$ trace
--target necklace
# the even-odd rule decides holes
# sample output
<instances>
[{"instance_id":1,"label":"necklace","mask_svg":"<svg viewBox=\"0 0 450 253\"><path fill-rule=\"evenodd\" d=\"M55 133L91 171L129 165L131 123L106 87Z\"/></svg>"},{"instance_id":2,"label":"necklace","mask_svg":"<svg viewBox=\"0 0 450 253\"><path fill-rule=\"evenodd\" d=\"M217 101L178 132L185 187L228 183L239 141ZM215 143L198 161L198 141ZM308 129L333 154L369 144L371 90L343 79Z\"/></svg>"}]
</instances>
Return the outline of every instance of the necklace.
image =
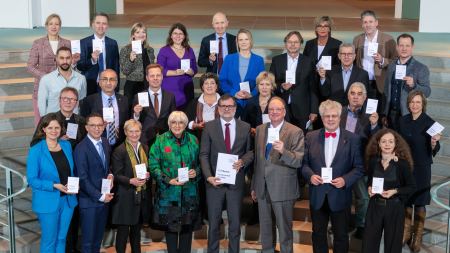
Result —
<instances>
[{"instance_id":1,"label":"necklace","mask_svg":"<svg viewBox=\"0 0 450 253\"><path fill-rule=\"evenodd\" d=\"M56 144L52 147L50 146L48 142L47 143L47 144L49 148L49 150L53 150L58 146L58 142L56 142Z\"/></svg>"},{"instance_id":2,"label":"necklace","mask_svg":"<svg viewBox=\"0 0 450 253\"><path fill-rule=\"evenodd\" d=\"M178 48L174 46L172 46L173 49L181 51L182 50L184 50L184 47Z\"/></svg>"}]
</instances>

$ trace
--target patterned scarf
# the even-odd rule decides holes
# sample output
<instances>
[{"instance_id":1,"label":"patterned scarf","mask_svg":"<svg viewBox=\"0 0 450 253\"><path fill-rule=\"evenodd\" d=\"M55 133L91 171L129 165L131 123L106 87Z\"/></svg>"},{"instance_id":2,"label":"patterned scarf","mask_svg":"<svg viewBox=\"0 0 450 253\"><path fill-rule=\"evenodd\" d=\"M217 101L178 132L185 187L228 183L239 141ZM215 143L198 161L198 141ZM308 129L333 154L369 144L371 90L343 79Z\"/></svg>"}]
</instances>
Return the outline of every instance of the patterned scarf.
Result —
<instances>
[{"instance_id":1,"label":"patterned scarf","mask_svg":"<svg viewBox=\"0 0 450 253\"><path fill-rule=\"evenodd\" d=\"M138 163L134 150L133 146L127 141L125 141L125 143L126 149L130 159L132 167L134 177L136 177L136 172L135 167ZM148 159L144 149L142 145L139 145L138 151L139 159L141 164L145 164L146 165L148 171ZM146 185L144 184L143 186L137 187L136 186L136 191L140 193L141 189L146 189Z\"/></svg>"}]
</instances>

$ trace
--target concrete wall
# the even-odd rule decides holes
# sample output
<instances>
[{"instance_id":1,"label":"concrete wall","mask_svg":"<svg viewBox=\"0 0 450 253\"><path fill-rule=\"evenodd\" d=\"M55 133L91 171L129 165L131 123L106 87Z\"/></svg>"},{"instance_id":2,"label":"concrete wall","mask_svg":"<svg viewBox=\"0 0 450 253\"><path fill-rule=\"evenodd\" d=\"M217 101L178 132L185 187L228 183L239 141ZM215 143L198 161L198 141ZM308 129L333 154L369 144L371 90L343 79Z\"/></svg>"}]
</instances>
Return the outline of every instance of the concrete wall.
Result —
<instances>
[{"instance_id":1,"label":"concrete wall","mask_svg":"<svg viewBox=\"0 0 450 253\"><path fill-rule=\"evenodd\" d=\"M3 1L0 10L0 28L31 28L35 25L33 24L32 5L33 5L32 0L13 0L9 1Z\"/></svg>"},{"instance_id":2,"label":"concrete wall","mask_svg":"<svg viewBox=\"0 0 450 253\"><path fill-rule=\"evenodd\" d=\"M450 33L450 27L448 24L448 18L450 7L450 0L421 0L420 5L419 32L429 32Z\"/></svg>"}]
</instances>

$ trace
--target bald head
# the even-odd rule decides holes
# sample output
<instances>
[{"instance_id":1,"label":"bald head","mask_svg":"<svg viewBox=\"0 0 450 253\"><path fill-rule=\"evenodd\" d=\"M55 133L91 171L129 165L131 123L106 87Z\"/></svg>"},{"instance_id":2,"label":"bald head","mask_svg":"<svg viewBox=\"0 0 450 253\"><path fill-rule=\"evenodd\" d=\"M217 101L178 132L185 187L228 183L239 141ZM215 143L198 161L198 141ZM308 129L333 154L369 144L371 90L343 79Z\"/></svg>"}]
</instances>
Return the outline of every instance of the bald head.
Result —
<instances>
[{"instance_id":1,"label":"bald head","mask_svg":"<svg viewBox=\"0 0 450 253\"><path fill-rule=\"evenodd\" d=\"M228 26L228 22L227 18L225 14L221 12L216 12L218 13L214 14L212 22L212 25L216 33L220 36L221 36L225 33Z\"/></svg>"}]
</instances>

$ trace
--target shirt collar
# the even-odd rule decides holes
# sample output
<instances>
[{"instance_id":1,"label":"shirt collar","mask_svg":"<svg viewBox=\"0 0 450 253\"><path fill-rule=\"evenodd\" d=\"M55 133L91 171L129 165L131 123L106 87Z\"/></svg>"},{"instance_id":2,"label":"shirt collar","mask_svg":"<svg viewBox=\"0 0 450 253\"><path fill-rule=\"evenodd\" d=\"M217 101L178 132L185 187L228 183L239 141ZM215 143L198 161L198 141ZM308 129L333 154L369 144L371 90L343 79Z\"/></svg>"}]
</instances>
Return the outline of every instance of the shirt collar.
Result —
<instances>
[{"instance_id":1,"label":"shirt collar","mask_svg":"<svg viewBox=\"0 0 450 253\"><path fill-rule=\"evenodd\" d=\"M221 125L225 125L226 123L230 123L230 126L233 126L235 123L235 119L233 118L230 122L226 122L222 117L220 117Z\"/></svg>"},{"instance_id":2,"label":"shirt collar","mask_svg":"<svg viewBox=\"0 0 450 253\"><path fill-rule=\"evenodd\" d=\"M149 88L148 91L150 95L154 95L154 93L158 93L158 97L160 95L162 95L161 88L158 88L160 89L155 92Z\"/></svg>"},{"instance_id":3,"label":"shirt collar","mask_svg":"<svg viewBox=\"0 0 450 253\"><path fill-rule=\"evenodd\" d=\"M202 93L198 99L198 102L204 105L206 105L206 102L204 100L204 93ZM220 96L217 92L216 95L216 102L211 106L215 106L220 98Z\"/></svg>"},{"instance_id":4,"label":"shirt collar","mask_svg":"<svg viewBox=\"0 0 450 253\"><path fill-rule=\"evenodd\" d=\"M378 40L378 29L377 29L373 38L372 41L369 42L377 42ZM367 34L365 34L365 40L369 41L368 36L367 38Z\"/></svg>"},{"instance_id":5,"label":"shirt collar","mask_svg":"<svg viewBox=\"0 0 450 253\"><path fill-rule=\"evenodd\" d=\"M87 134L87 136L94 145L95 146L97 146L98 143L102 143L101 136L99 140L95 140L94 138L89 135L91 134Z\"/></svg>"},{"instance_id":6,"label":"shirt collar","mask_svg":"<svg viewBox=\"0 0 450 253\"><path fill-rule=\"evenodd\" d=\"M336 133L336 137L339 137L340 133L340 127L338 127L334 132ZM329 132L326 130L325 128L325 132ZM332 133L331 131L330 133Z\"/></svg>"},{"instance_id":7,"label":"shirt collar","mask_svg":"<svg viewBox=\"0 0 450 253\"><path fill-rule=\"evenodd\" d=\"M270 128L274 128L278 131L280 131L281 128L284 124L284 120L276 127L273 126L271 122L270 124Z\"/></svg>"},{"instance_id":8,"label":"shirt collar","mask_svg":"<svg viewBox=\"0 0 450 253\"><path fill-rule=\"evenodd\" d=\"M353 63L349 68L348 70L345 70L343 66L341 65L342 72L343 71L350 71L351 72L353 67Z\"/></svg>"},{"instance_id":9,"label":"shirt collar","mask_svg":"<svg viewBox=\"0 0 450 253\"><path fill-rule=\"evenodd\" d=\"M215 34L216 41L217 39L218 41L219 37L222 37L224 41L226 38L226 32L221 36L216 33Z\"/></svg>"},{"instance_id":10,"label":"shirt collar","mask_svg":"<svg viewBox=\"0 0 450 253\"><path fill-rule=\"evenodd\" d=\"M104 41L106 36L105 34L103 37L103 38L98 37L94 32L94 38L97 39Z\"/></svg>"},{"instance_id":11,"label":"shirt collar","mask_svg":"<svg viewBox=\"0 0 450 253\"><path fill-rule=\"evenodd\" d=\"M115 93L111 96L109 96L102 91L101 92L102 98L105 100L107 100L111 97L114 101L116 98Z\"/></svg>"}]
</instances>

